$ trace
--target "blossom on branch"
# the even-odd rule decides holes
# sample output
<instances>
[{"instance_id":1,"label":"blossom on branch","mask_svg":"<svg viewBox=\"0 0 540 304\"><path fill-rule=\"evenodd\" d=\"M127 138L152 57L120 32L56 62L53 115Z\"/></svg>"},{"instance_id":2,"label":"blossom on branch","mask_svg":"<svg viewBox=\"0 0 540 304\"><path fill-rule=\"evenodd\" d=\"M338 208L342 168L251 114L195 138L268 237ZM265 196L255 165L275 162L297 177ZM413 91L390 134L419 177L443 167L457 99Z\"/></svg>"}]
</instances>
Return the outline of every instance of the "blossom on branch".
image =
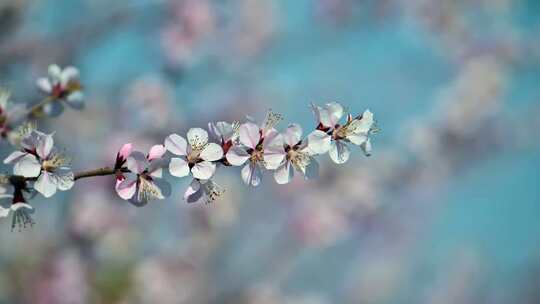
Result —
<instances>
[{"instance_id":1,"label":"blossom on branch","mask_svg":"<svg viewBox=\"0 0 540 304\"><path fill-rule=\"evenodd\" d=\"M64 108L63 103L65 103L71 107L78 110L84 108L84 95L82 92L82 86L79 79L79 71L75 67L69 66L63 69L61 69L58 65L54 64L49 66L48 71L48 77L44 77L37 80L37 87L46 94L50 100L43 107L43 111L50 116L56 116L62 113Z\"/></svg>"},{"instance_id":2,"label":"blossom on branch","mask_svg":"<svg viewBox=\"0 0 540 304\"><path fill-rule=\"evenodd\" d=\"M184 194L184 200L189 203L203 202L207 204L212 202L219 198L225 191L222 187L210 179L211 180L205 180L193 179Z\"/></svg>"},{"instance_id":3,"label":"blossom on branch","mask_svg":"<svg viewBox=\"0 0 540 304\"><path fill-rule=\"evenodd\" d=\"M40 193L47 198L53 196L57 190L65 191L71 189L74 183L74 176L69 167L69 159L54 147L53 134L46 134L36 130L33 130L21 140L21 150L15 151L8 156L4 161L5 164L14 164L13 173L28 178L37 178L33 186Z\"/></svg>"},{"instance_id":4,"label":"blossom on branch","mask_svg":"<svg viewBox=\"0 0 540 304\"><path fill-rule=\"evenodd\" d=\"M123 173L120 183L117 176L116 191L121 198L128 201L136 206L145 206L150 200L163 199L169 196L171 191L169 183L162 178L163 167L166 165L166 160L162 158L166 151L164 145L154 145L146 156L139 151L131 152L126 162L128 172Z\"/></svg>"}]
</instances>

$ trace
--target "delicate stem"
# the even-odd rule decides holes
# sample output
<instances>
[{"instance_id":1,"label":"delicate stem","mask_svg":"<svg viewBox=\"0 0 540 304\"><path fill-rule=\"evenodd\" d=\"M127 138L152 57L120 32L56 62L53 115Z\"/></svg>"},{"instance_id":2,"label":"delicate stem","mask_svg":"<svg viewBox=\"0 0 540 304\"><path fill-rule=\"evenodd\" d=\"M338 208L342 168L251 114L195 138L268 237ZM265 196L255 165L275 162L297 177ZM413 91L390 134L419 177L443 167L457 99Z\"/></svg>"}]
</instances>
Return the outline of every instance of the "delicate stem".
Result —
<instances>
[{"instance_id":1,"label":"delicate stem","mask_svg":"<svg viewBox=\"0 0 540 304\"><path fill-rule=\"evenodd\" d=\"M98 169L86 171L79 172L74 175L74 180L77 180L83 178L98 176L102 176L113 175L116 173L116 170L112 168L108 167L104 167Z\"/></svg>"},{"instance_id":2,"label":"delicate stem","mask_svg":"<svg viewBox=\"0 0 540 304\"><path fill-rule=\"evenodd\" d=\"M25 117L31 116L40 110L49 102L53 100L54 99L50 96L48 96L38 103L29 108L26 112L24 116Z\"/></svg>"}]
</instances>

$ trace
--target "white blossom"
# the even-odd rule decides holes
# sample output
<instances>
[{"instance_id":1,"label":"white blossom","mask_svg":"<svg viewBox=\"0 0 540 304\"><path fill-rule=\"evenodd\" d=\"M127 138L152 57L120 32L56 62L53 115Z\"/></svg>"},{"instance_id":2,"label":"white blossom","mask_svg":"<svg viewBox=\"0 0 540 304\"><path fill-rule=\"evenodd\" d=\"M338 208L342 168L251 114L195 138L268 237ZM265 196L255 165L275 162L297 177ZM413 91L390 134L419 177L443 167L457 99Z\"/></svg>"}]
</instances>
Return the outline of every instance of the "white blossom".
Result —
<instances>
[{"instance_id":1,"label":"white blossom","mask_svg":"<svg viewBox=\"0 0 540 304\"><path fill-rule=\"evenodd\" d=\"M178 177L183 177L192 174L195 179L209 180L214 174L216 169L216 164L212 162L219 160L223 157L223 151L221 146L215 143L208 143L208 133L204 129L198 128L191 128L187 134L187 141L181 136L177 134L170 134L165 140L165 146L168 151L175 155L180 156L171 158L169 169L171 175Z\"/></svg>"},{"instance_id":2,"label":"white blossom","mask_svg":"<svg viewBox=\"0 0 540 304\"><path fill-rule=\"evenodd\" d=\"M45 113L51 116L57 116L63 112L63 102L75 109L80 109L84 108L84 96L79 78L79 71L75 67L69 66L63 69L54 64L49 66L48 71L48 77L39 78L36 83L40 90L47 94L51 101L45 104L43 108Z\"/></svg>"},{"instance_id":3,"label":"white blossom","mask_svg":"<svg viewBox=\"0 0 540 304\"><path fill-rule=\"evenodd\" d=\"M33 188L46 197L51 197L59 190L63 191L71 189L74 183L74 176L69 167L68 168L69 161L63 154L58 152L54 147L53 134L46 134L36 130L32 130L27 136L22 139L21 144L22 149L11 153L4 161L5 164L14 164L13 173L19 175L29 178L37 178Z\"/></svg>"},{"instance_id":4,"label":"white blossom","mask_svg":"<svg viewBox=\"0 0 540 304\"><path fill-rule=\"evenodd\" d=\"M188 203L192 203L203 202L207 204L213 202L223 194L225 190L215 182L211 180L203 180L193 179L184 194L184 198Z\"/></svg>"}]
</instances>

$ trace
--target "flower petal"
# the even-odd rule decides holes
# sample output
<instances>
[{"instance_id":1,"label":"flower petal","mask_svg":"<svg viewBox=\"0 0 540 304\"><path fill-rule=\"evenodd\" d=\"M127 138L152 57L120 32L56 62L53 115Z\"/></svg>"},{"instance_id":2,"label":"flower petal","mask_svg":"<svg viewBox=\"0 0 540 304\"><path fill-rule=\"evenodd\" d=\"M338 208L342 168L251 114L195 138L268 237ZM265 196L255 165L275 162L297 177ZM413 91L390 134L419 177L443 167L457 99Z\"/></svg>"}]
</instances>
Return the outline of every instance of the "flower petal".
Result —
<instances>
[{"instance_id":1,"label":"flower petal","mask_svg":"<svg viewBox=\"0 0 540 304\"><path fill-rule=\"evenodd\" d=\"M34 184L34 189L38 191L40 193L45 197L47 198L51 197L55 194L57 190L57 186L54 182L54 180L51 176L49 172L46 171L42 172L42 173Z\"/></svg>"},{"instance_id":2,"label":"flower petal","mask_svg":"<svg viewBox=\"0 0 540 304\"><path fill-rule=\"evenodd\" d=\"M299 143L301 139L302 135L302 129L300 125L295 123L288 125L288 127L283 134L284 143L292 147Z\"/></svg>"},{"instance_id":3,"label":"flower petal","mask_svg":"<svg viewBox=\"0 0 540 304\"><path fill-rule=\"evenodd\" d=\"M166 152L166 150L164 146L162 145L156 145L152 146L148 154L147 160L153 160L159 158L161 158Z\"/></svg>"},{"instance_id":4,"label":"flower petal","mask_svg":"<svg viewBox=\"0 0 540 304\"><path fill-rule=\"evenodd\" d=\"M239 135L240 143L250 148L255 149L260 140L260 132L259 128L256 124L249 122L242 124L239 128Z\"/></svg>"},{"instance_id":5,"label":"flower petal","mask_svg":"<svg viewBox=\"0 0 540 304\"><path fill-rule=\"evenodd\" d=\"M355 134L354 133L346 136L347 139L352 143L356 145L362 145L368 138L367 134L361 134L363 133Z\"/></svg>"},{"instance_id":6,"label":"flower petal","mask_svg":"<svg viewBox=\"0 0 540 304\"><path fill-rule=\"evenodd\" d=\"M362 143L360 147L361 147L363 151L366 156L371 156L371 154L372 148L370 139L368 138L367 140Z\"/></svg>"},{"instance_id":7,"label":"flower petal","mask_svg":"<svg viewBox=\"0 0 540 304\"><path fill-rule=\"evenodd\" d=\"M117 193L122 199L127 200L133 197L136 191L137 178L136 174L128 173L129 174L124 174L124 178L123 180L117 179L116 182L115 189Z\"/></svg>"},{"instance_id":8,"label":"flower petal","mask_svg":"<svg viewBox=\"0 0 540 304\"><path fill-rule=\"evenodd\" d=\"M223 156L223 150L221 146L215 143L210 143L205 146L205 147L201 152L199 157L204 160L209 161L216 161L222 158Z\"/></svg>"},{"instance_id":9,"label":"flower petal","mask_svg":"<svg viewBox=\"0 0 540 304\"><path fill-rule=\"evenodd\" d=\"M241 176L243 181L246 185L257 186L259 185L261 180L262 174L261 169L257 164L250 162L243 167L241 171Z\"/></svg>"},{"instance_id":10,"label":"flower petal","mask_svg":"<svg viewBox=\"0 0 540 304\"><path fill-rule=\"evenodd\" d=\"M202 147L208 142L208 135L207 131L201 128L190 128L187 134L187 138L188 142L193 148L197 148Z\"/></svg>"},{"instance_id":11,"label":"flower petal","mask_svg":"<svg viewBox=\"0 0 540 304\"><path fill-rule=\"evenodd\" d=\"M178 177L183 177L188 175L190 171L190 169L187 161L183 158L171 158L169 165L169 171L171 175Z\"/></svg>"},{"instance_id":12,"label":"flower petal","mask_svg":"<svg viewBox=\"0 0 540 304\"><path fill-rule=\"evenodd\" d=\"M138 151L136 151L131 153L129 157L127 158L126 165L128 169L134 173L141 173L147 168L149 164L144 154Z\"/></svg>"},{"instance_id":13,"label":"flower petal","mask_svg":"<svg viewBox=\"0 0 540 304\"><path fill-rule=\"evenodd\" d=\"M324 111L320 113L324 113L321 117L321 121L323 125L333 127L337 124L343 115L344 114L344 110L342 106L338 103L334 102L325 105L324 110ZM323 122L322 120L326 120Z\"/></svg>"},{"instance_id":14,"label":"flower petal","mask_svg":"<svg viewBox=\"0 0 540 304\"><path fill-rule=\"evenodd\" d=\"M50 77L53 81L53 85L60 82L61 78L62 71L60 67L56 64L50 64L48 68L48 73Z\"/></svg>"},{"instance_id":15,"label":"flower petal","mask_svg":"<svg viewBox=\"0 0 540 304\"><path fill-rule=\"evenodd\" d=\"M5 208L0 206L0 218L4 218L8 216L11 210L10 208Z\"/></svg>"},{"instance_id":16,"label":"flower petal","mask_svg":"<svg viewBox=\"0 0 540 304\"><path fill-rule=\"evenodd\" d=\"M7 164L18 161L19 160L27 154L29 154L21 151L13 151L9 156L4 159L3 163L6 164Z\"/></svg>"},{"instance_id":17,"label":"flower petal","mask_svg":"<svg viewBox=\"0 0 540 304\"><path fill-rule=\"evenodd\" d=\"M52 85L49 80L48 78L42 77L44 78L39 78L36 82L36 84L40 90L47 94L51 93L52 89Z\"/></svg>"},{"instance_id":18,"label":"flower petal","mask_svg":"<svg viewBox=\"0 0 540 304\"><path fill-rule=\"evenodd\" d=\"M72 171L66 168L59 168L50 176L53 178L53 182L57 185L57 187L60 191L64 191L68 190L72 188L74 184L74 175Z\"/></svg>"},{"instance_id":19,"label":"flower petal","mask_svg":"<svg viewBox=\"0 0 540 304\"><path fill-rule=\"evenodd\" d=\"M197 179L193 179L192 181L186 190L184 194L184 200L185 200L189 203L194 203L199 201L203 195L204 194L201 187L201 183Z\"/></svg>"},{"instance_id":20,"label":"flower petal","mask_svg":"<svg viewBox=\"0 0 540 304\"><path fill-rule=\"evenodd\" d=\"M30 154L28 154L23 157L17 162L16 162L14 166L13 171L15 175L21 175L25 177L36 177L40 174L41 170L41 165L35 156Z\"/></svg>"},{"instance_id":21,"label":"flower petal","mask_svg":"<svg viewBox=\"0 0 540 304\"><path fill-rule=\"evenodd\" d=\"M168 151L176 155L180 155L182 156L187 155L187 142L182 136L172 133L174 134L169 135L165 140L165 146Z\"/></svg>"},{"instance_id":22,"label":"flower petal","mask_svg":"<svg viewBox=\"0 0 540 304\"><path fill-rule=\"evenodd\" d=\"M206 180L211 178L215 172L217 166L213 163L208 161L201 161L203 162L196 163L191 170L191 172L195 178L199 179Z\"/></svg>"},{"instance_id":23,"label":"flower petal","mask_svg":"<svg viewBox=\"0 0 540 304\"><path fill-rule=\"evenodd\" d=\"M234 166L239 166L245 163L249 158L250 157L246 150L242 148L237 146L232 146L234 147L230 148L226 155L226 158L229 163Z\"/></svg>"},{"instance_id":24,"label":"flower petal","mask_svg":"<svg viewBox=\"0 0 540 304\"><path fill-rule=\"evenodd\" d=\"M60 77L62 86L65 87L67 86L69 82L74 81L78 81L79 79L79 72L77 68L71 66L67 66L61 73Z\"/></svg>"},{"instance_id":25,"label":"flower petal","mask_svg":"<svg viewBox=\"0 0 540 304\"><path fill-rule=\"evenodd\" d=\"M348 160L350 155L350 151L346 144L340 141L333 141L331 147L329 151L330 158L337 164L342 164L346 162Z\"/></svg>"},{"instance_id":26,"label":"flower petal","mask_svg":"<svg viewBox=\"0 0 540 304\"><path fill-rule=\"evenodd\" d=\"M323 154L327 152L330 148L331 136L320 130L315 130L308 135L307 140L307 149L310 154Z\"/></svg>"},{"instance_id":27,"label":"flower petal","mask_svg":"<svg viewBox=\"0 0 540 304\"><path fill-rule=\"evenodd\" d=\"M75 109L80 110L84 109L85 105L84 100L84 94L80 91L70 93L65 100L68 105Z\"/></svg>"},{"instance_id":28,"label":"flower petal","mask_svg":"<svg viewBox=\"0 0 540 304\"><path fill-rule=\"evenodd\" d=\"M47 159L54 145L53 134L44 134L44 136L40 136L39 140L37 142L36 148L36 152L41 159Z\"/></svg>"},{"instance_id":29,"label":"flower petal","mask_svg":"<svg viewBox=\"0 0 540 304\"><path fill-rule=\"evenodd\" d=\"M290 161L286 161L279 167L277 169L274 173L274 178L278 184L286 184L290 182L292 180L294 173L293 169L291 165Z\"/></svg>"},{"instance_id":30,"label":"flower petal","mask_svg":"<svg viewBox=\"0 0 540 304\"><path fill-rule=\"evenodd\" d=\"M118 154L122 159L126 160L130 155L133 149L133 147L132 143L127 143L123 145L119 151Z\"/></svg>"}]
</instances>

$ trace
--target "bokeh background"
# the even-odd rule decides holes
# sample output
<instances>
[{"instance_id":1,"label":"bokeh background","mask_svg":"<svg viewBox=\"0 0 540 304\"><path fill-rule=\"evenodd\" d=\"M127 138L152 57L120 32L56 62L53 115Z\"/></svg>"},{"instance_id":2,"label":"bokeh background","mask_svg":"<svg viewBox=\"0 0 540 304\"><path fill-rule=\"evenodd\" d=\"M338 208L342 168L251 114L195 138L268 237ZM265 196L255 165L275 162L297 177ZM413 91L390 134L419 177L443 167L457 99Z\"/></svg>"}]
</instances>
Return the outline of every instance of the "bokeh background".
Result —
<instances>
[{"instance_id":1,"label":"bokeh background","mask_svg":"<svg viewBox=\"0 0 540 304\"><path fill-rule=\"evenodd\" d=\"M374 112L381 130L373 140L373 156L366 159L358 148L349 163L335 166L326 155L321 160L321 179L307 182L299 178L287 186L277 186L269 174L256 190L242 185L238 169L219 170L215 180L228 190L221 200L211 205L188 205L181 199L188 180L170 179L174 187L173 197L138 209L115 197L111 177L81 180L69 191L50 199L34 198L36 226L21 232L10 232L10 219L0 222L0 303L284 303L288 304L367 303L540 303L540 148L538 143L540 126L540 2L533 0L454 0L237 0L0 0L0 84L11 89L15 102L35 103L41 97L33 84L51 62L80 67L88 104L83 112L67 111L60 118L40 120L40 129L56 133L56 142L73 156L74 169L88 169L111 164L121 143L132 142L143 152L172 132L183 133L190 127L205 127L208 121L243 119L246 114L261 118L268 107L283 114L286 122L300 122L306 131L315 126L307 104L339 101L357 114L368 108ZM3 142L1 154L7 156L11 148Z\"/></svg>"}]
</instances>

